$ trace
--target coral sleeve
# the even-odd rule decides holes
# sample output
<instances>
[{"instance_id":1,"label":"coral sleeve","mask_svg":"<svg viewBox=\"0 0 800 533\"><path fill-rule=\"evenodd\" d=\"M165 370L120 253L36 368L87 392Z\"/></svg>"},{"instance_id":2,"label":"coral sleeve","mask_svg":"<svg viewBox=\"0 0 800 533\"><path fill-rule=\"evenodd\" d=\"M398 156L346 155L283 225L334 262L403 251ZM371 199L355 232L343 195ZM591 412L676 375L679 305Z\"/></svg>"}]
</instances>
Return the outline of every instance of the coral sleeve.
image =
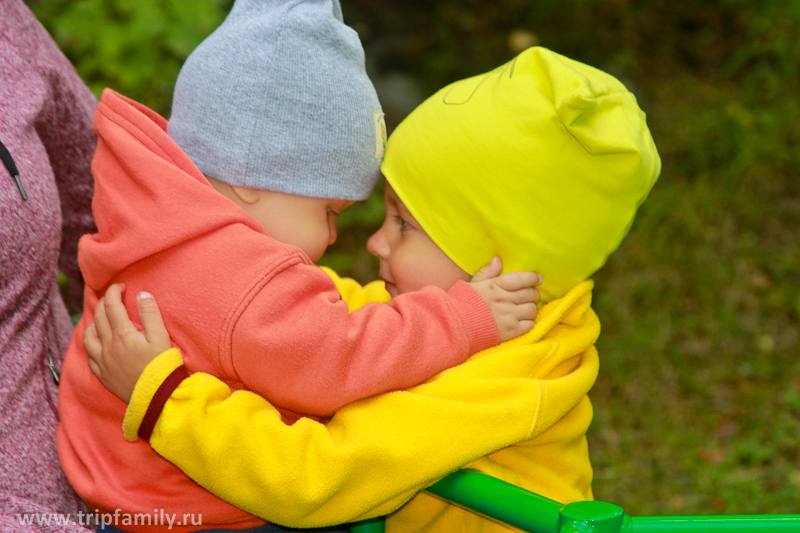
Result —
<instances>
[{"instance_id":1,"label":"coral sleeve","mask_svg":"<svg viewBox=\"0 0 800 533\"><path fill-rule=\"evenodd\" d=\"M223 354L222 363L225 374L244 383L246 388L266 398L284 410L305 415L330 416L345 405L357 400L417 385L444 370L464 362L469 356L497 343L497 330L489 308L474 289L464 282L459 282L448 292L432 287L397 297L389 304L371 303L351 312L329 277L313 265L298 264L287 268L276 275L252 295L240 316L236 317L230 344ZM367 291L353 291L363 298Z\"/></svg>"}]
</instances>

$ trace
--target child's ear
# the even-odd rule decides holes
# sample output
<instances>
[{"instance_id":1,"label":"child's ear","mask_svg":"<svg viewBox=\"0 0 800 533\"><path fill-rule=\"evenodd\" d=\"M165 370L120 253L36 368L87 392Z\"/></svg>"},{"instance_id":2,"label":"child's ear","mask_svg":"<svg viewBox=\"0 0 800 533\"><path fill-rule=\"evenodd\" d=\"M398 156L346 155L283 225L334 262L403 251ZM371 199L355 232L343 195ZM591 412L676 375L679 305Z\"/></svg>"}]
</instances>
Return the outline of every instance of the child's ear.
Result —
<instances>
[{"instance_id":1,"label":"child's ear","mask_svg":"<svg viewBox=\"0 0 800 533\"><path fill-rule=\"evenodd\" d=\"M231 189L236 196L244 203L249 204L254 204L258 202L261 198L264 191L261 190L238 186L231 186Z\"/></svg>"}]
</instances>

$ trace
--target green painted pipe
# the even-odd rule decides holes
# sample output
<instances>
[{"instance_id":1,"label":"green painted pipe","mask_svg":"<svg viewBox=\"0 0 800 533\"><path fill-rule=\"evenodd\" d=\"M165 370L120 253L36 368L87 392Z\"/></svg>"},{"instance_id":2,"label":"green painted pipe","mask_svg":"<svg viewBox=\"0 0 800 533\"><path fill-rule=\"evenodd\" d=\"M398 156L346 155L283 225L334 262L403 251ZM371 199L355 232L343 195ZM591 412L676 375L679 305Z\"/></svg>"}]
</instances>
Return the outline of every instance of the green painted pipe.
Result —
<instances>
[{"instance_id":1,"label":"green painted pipe","mask_svg":"<svg viewBox=\"0 0 800 533\"><path fill-rule=\"evenodd\" d=\"M490 476L474 471L460 470L444 478L426 490L434 495L484 516L507 523L530 533L771 533L800 533L800 515L750 515L631 517L625 514L622 508L614 504L593 501L577 502L565 505L535 494ZM384 533L384 523L380 518L355 524L351 528L351 533Z\"/></svg>"},{"instance_id":2,"label":"green painted pipe","mask_svg":"<svg viewBox=\"0 0 800 533\"><path fill-rule=\"evenodd\" d=\"M467 470L458 470L426 489L426 491L471 511L515 526L525 531L537 533L554 533L558 531L560 503L540 496L493 477L478 472ZM384 524L381 519L374 519L351 525L351 533L384 533Z\"/></svg>"},{"instance_id":3,"label":"green painted pipe","mask_svg":"<svg viewBox=\"0 0 800 533\"><path fill-rule=\"evenodd\" d=\"M592 501L578 501L566 505L560 508L558 528L552 532L567 533L618 533L623 531L623 526L628 523L627 518L622 508L616 505L604 502Z\"/></svg>"},{"instance_id":4,"label":"green painted pipe","mask_svg":"<svg viewBox=\"0 0 800 533\"><path fill-rule=\"evenodd\" d=\"M631 517L632 528L635 533L719 533L725 532L746 533L762 533L777 532L796 533L800 532L800 515L724 515L722 516L675 516Z\"/></svg>"},{"instance_id":5,"label":"green painted pipe","mask_svg":"<svg viewBox=\"0 0 800 533\"><path fill-rule=\"evenodd\" d=\"M574 502L566 506L479 472L461 470L449 475L426 490L455 504L473 510L479 514L502 521L532 533L757 533L770 533L775 532L800 533L800 515L752 515L629 517L620 506L603 502Z\"/></svg>"},{"instance_id":6,"label":"green painted pipe","mask_svg":"<svg viewBox=\"0 0 800 533\"><path fill-rule=\"evenodd\" d=\"M493 477L469 470L459 470L449 475L425 490L451 502L485 516L496 519L529 532L538 533L555 533L558 527L560 503L535 494Z\"/></svg>"}]
</instances>

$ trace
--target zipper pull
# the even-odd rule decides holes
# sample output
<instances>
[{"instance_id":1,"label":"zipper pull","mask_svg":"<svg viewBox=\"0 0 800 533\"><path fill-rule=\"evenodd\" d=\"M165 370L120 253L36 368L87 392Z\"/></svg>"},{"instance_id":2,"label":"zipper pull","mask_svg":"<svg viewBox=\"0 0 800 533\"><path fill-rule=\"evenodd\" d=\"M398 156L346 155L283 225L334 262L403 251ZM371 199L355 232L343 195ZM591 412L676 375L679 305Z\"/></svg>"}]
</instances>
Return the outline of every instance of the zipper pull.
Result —
<instances>
[{"instance_id":1,"label":"zipper pull","mask_svg":"<svg viewBox=\"0 0 800 533\"><path fill-rule=\"evenodd\" d=\"M28 197L25 191L20 178L19 172L8 149L0 141L0 158L15 181L24 201L27 201Z\"/></svg>"},{"instance_id":2,"label":"zipper pull","mask_svg":"<svg viewBox=\"0 0 800 533\"><path fill-rule=\"evenodd\" d=\"M18 173L13 175L13 177L15 180L18 188L21 194L24 201L27 201L28 198L21 181Z\"/></svg>"}]
</instances>

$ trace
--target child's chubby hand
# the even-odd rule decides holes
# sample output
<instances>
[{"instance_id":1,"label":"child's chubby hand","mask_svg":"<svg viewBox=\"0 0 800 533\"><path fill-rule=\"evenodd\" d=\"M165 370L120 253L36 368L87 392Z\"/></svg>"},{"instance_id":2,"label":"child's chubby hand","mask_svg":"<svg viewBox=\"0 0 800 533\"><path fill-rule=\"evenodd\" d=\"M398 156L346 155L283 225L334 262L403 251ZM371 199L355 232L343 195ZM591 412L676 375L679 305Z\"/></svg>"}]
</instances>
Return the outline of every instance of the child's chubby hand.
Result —
<instances>
[{"instance_id":1,"label":"child's chubby hand","mask_svg":"<svg viewBox=\"0 0 800 533\"><path fill-rule=\"evenodd\" d=\"M110 286L95 308L94 321L86 327L83 340L91 370L107 389L127 403L129 402L138 379L149 362L156 358L159 354L171 348L172 344L155 300L149 293L143 292L137 296L137 306L144 331L139 331L130 319L122 300L125 289L125 284L115 284Z\"/></svg>"},{"instance_id":2,"label":"child's chubby hand","mask_svg":"<svg viewBox=\"0 0 800 533\"><path fill-rule=\"evenodd\" d=\"M480 295L488 305L497 326L499 337L501 343L517 337L533 329L535 319L537 315L537 304L540 299L540 293L536 287L542 283L542 277L539 273L520 271L507 273L500 275L502 271L502 263L499 257L495 256L488 264L479 270L469 283Z\"/></svg>"}]
</instances>

